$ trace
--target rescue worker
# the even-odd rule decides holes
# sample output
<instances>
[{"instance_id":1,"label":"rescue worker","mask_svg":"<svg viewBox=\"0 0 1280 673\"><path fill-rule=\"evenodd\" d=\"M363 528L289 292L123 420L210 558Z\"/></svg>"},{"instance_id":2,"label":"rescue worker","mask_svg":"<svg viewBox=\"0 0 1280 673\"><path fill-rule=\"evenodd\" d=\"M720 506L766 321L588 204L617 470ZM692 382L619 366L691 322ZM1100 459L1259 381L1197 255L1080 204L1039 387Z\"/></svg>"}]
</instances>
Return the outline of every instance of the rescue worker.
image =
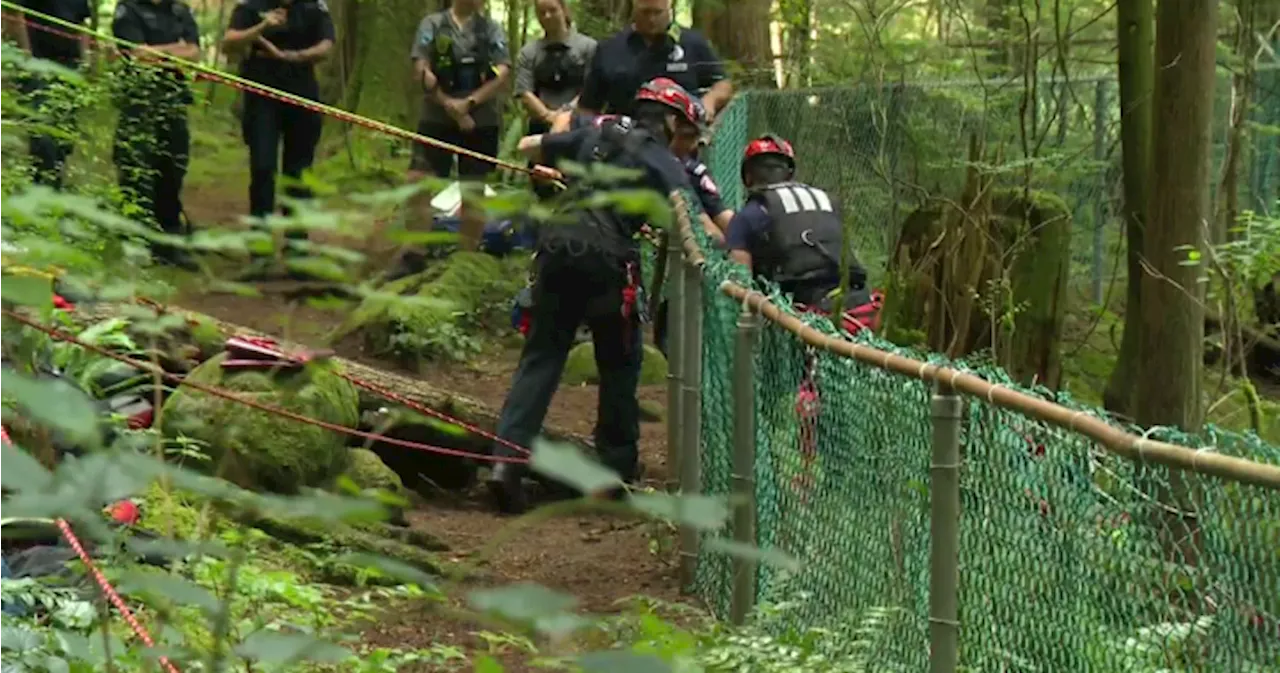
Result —
<instances>
[{"instance_id":1,"label":"rescue worker","mask_svg":"<svg viewBox=\"0 0 1280 673\"><path fill-rule=\"evenodd\" d=\"M70 37L51 32L48 28L65 33L67 29L36 16L10 13L6 10L6 32L12 34L19 47L35 58L52 61L72 70L79 69L91 44L88 34ZM37 123L70 135L74 130L77 112L74 105L74 96L58 94L51 90L58 78L45 74L25 71L19 75L18 88L27 106L37 113ZM67 138L37 131L30 134L27 142L33 166L35 183L61 190L65 164L75 145ZM21 6L79 25L84 25L91 16L91 10L87 0L21 0ZM28 21L34 26L28 30Z\"/></svg>"},{"instance_id":2,"label":"rescue worker","mask_svg":"<svg viewBox=\"0 0 1280 673\"><path fill-rule=\"evenodd\" d=\"M748 193L747 203L733 217L728 226L725 240L731 259L748 267L758 276L777 283L782 291L791 295L798 309L830 314L833 308L832 292L840 286L841 253L844 249L843 222L838 204L823 190L794 180L796 165L794 152L789 142L773 135L764 135L750 142L744 151L741 176ZM848 298L842 303L851 308L843 313L843 326L851 332L874 325L879 303L866 286L866 272L855 259L849 265Z\"/></svg>"},{"instance_id":3,"label":"rescue worker","mask_svg":"<svg viewBox=\"0 0 1280 673\"><path fill-rule=\"evenodd\" d=\"M117 166L120 186L126 197L142 209L165 233L182 236L188 233L181 200L181 193L189 161L190 138L186 108L194 99L184 74L174 66L163 64L161 54L191 61L200 59L199 32L191 7L176 0L122 0L116 7L112 27L114 37L144 46L140 48L122 48L122 54L128 61L121 90L120 113L114 142L113 159ZM166 244L152 246L153 255L161 262L190 268L195 265L184 249Z\"/></svg>"},{"instance_id":4,"label":"rescue worker","mask_svg":"<svg viewBox=\"0 0 1280 673\"><path fill-rule=\"evenodd\" d=\"M640 313L642 308L639 248L635 237L645 223L642 215L624 213L613 207L591 207L571 214L575 221L548 227L539 235L528 337L497 427L500 438L527 447L538 434L559 381L579 324L585 321L591 331L600 381L595 443L602 461L629 483L639 479L639 409L636 394L643 352ZM622 117L602 125L559 134L529 136L521 140L520 151L546 165L568 159L584 164L601 162L642 172L633 187L649 189L664 195L677 188L688 188L687 176L668 148L675 129L698 122L692 99L677 87L645 86L638 93L633 117ZM517 513L526 509L522 465L500 462L489 477L489 489L500 512ZM570 187L584 198L601 187L579 183ZM504 444L493 448L500 455L514 455ZM633 186L614 183L602 187L607 190Z\"/></svg>"},{"instance_id":5,"label":"rescue worker","mask_svg":"<svg viewBox=\"0 0 1280 673\"><path fill-rule=\"evenodd\" d=\"M484 0L454 0L448 9L427 15L420 24L411 54L417 77L426 92L422 116L417 133L489 156L496 156L499 147L501 115L498 97L509 76L510 64L504 28L480 12ZM415 143L408 179L415 182L430 174L440 178L449 178L456 155L446 150ZM485 223L484 209L467 197L463 202L459 232L462 249L478 250ZM494 169L491 163L464 156L457 156L459 180L483 180ZM418 213L428 222L431 216L428 211Z\"/></svg>"},{"instance_id":6,"label":"rescue worker","mask_svg":"<svg viewBox=\"0 0 1280 673\"><path fill-rule=\"evenodd\" d=\"M524 45L517 58L514 90L529 114L528 135L543 134L549 132L556 115L572 109L581 90L587 68L597 47L595 40L574 30L565 0L536 0L535 7L537 18L544 31L544 37ZM546 183L536 183L533 189L545 199L554 193L554 188Z\"/></svg>"},{"instance_id":7,"label":"rescue worker","mask_svg":"<svg viewBox=\"0 0 1280 673\"><path fill-rule=\"evenodd\" d=\"M703 92L701 101L705 118L709 122L727 105L733 94L733 88L725 72L722 62L706 38L698 31L679 27L673 21L671 0L632 0L632 25L600 43L591 64L578 105L580 111L592 114L602 113L630 114L636 92L643 84L660 77L670 78L690 92Z\"/></svg>"},{"instance_id":8,"label":"rescue worker","mask_svg":"<svg viewBox=\"0 0 1280 673\"><path fill-rule=\"evenodd\" d=\"M333 45L336 33L325 0L241 0L233 12L222 42L229 55L241 55L241 77L310 100L319 100L319 86L313 65L327 56ZM299 181L303 172L312 165L322 129L322 115L290 103L246 92L242 112L242 133L250 154L249 210L252 217L265 218L275 211L277 169L290 181L284 192L293 198L307 198L311 194ZM290 232L290 236L304 238L306 233Z\"/></svg>"}]
</instances>

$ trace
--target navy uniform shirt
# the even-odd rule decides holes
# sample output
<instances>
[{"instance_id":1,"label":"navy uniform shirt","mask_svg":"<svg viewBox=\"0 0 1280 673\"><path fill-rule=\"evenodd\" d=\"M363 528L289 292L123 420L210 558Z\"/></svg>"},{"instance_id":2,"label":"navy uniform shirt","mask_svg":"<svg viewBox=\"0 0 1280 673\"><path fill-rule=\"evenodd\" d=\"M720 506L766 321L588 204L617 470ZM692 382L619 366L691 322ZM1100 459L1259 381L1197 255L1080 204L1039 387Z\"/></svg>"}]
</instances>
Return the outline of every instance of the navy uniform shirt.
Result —
<instances>
[{"instance_id":1,"label":"navy uniform shirt","mask_svg":"<svg viewBox=\"0 0 1280 673\"><path fill-rule=\"evenodd\" d=\"M230 20L230 29L247 30L259 24L264 13L279 8L285 8L287 12L286 24L264 32L263 37L281 51L298 51L310 48L325 40L335 40L335 30L325 0L296 0L287 4L274 0L241 0L234 10ZM241 75L247 79L297 95L312 98L318 98L318 87L312 63L290 63L271 57L255 40L241 66Z\"/></svg>"},{"instance_id":2,"label":"navy uniform shirt","mask_svg":"<svg viewBox=\"0 0 1280 673\"><path fill-rule=\"evenodd\" d=\"M112 27L114 37L142 45L161 45L182 42L199 45L199 30L190 7L184 3L173 0L162 0L155 2L148 0L123 0L116 7ZM167 106L191 103L191 93L184 74L173 66L144 65L129 68L124 81L125 113L144 110L163 110Z\"/></svg>"},{"instance_id":3,"label":"navy uniform shirt","mask_svg":"<svg viewBox=\"0 0 1280 673\"><path fill-rule=\"evenodd\" d=\"M750 200L746 205L735 213L728 224L725 240L725 246L729 251L740 250L754 255L762 239L768 232L772 221L765 207L757 200Z\"/></svg>"},{"instance_id":4,"label":"navy uniform shirt","mask_svg":"<svg viewBox=\"0 0 1280 673\"><path fill-rule=\"evenodd\" d=\"M643 168L643 172L636 187L652 189L665 197L673 190L690 188L686 172L681 164L667 148L655 140L641 145L636 158ZM594 125L563 133L549 134L542 136L543 164L554 166L564 159L583 162L598 141L602 131ZM635 233L644 222L644 217L622 215L623 220Z\"/></svg>"},{"instance_id":5,"label":"navy uniform shirt","mask_svg":"<svg viewBox=\"0 0 1280 673\"><path fill-rule=\"evenodd\" d=\"M32 55L37 58L53 61L68 67L76 67L82 57L82 45L77 36L65 37L42 28L47 27L65 34L70 32L66 27L54 24L42 18L30 15L21 15L29 23L28 32ZM20 0L22 6L63 20L81 26L90 18L91 10L87 0Z\"/></svg>"},{"instance_id":6,"label":"navy uniform shirt","mask_svg":"<svg viewBox=\"0 0 1280 673\"><path fill-rule=\"evenodd\" d=\"M599 44L589 70L578 104L584 109L629 115L633 110L634 98L641 85L657 77L668 77L690 92L702 91L727 78L723 64L706 38L696 30L676 28L652 46L631 26Z\"/></svg>"}]
</instances>

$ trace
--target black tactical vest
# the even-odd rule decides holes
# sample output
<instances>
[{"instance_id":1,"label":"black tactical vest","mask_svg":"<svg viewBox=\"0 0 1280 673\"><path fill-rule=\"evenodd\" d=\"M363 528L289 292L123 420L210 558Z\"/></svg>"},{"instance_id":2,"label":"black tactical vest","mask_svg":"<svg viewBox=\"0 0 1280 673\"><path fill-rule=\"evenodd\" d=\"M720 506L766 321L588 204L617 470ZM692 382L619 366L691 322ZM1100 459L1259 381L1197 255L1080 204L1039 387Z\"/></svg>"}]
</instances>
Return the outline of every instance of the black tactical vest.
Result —
<instances>
[{"instance_id":1,"label":"black tactical vest","mask_svg":"<svg viewBox=\"0 0 1280 673\"><path fill-rule=\"evenodd\" d=\"M447 15L432 40L429 62L443 92L451 96L462 96L475 91L494 77L493 65L490 61L491 46L489 17L478 15L473 18L475 35L474 52L461 49L458 45L455 25Z\"/></svg>"},{"instance_id":2,"label":"black tactical vest","mask_svg":"<svg viewBox=\"0 0 1280 673\"><path fill-rule=\"evenodd\" d=\"M541 96L546 92L561 92L580 89L585 81L586 64L575 63L572 57L572 51L567 43L550 43L542 45L542 57L533 70L535 95Z\"/></svg>"},{"instance_id":3,"label":"black tactical vest","mask_svg":"<svg viewBox=\"0 0 1280 673\"><path fill-rule=\"evenodd\" d=\"M552 254L568 253L574 256L586 254L602 255L621 263L634 260L639 253L635 236L643 222L642 216L624 214L611 207L592 207L582 209L574 223L549 226L540 231L539 247ZM585 142L576 160L584 164L604 162L619 168L644 170L644 166L640 158L640 151L645 144L658 141L645 130L633 127L631 118L620 116L603 124L595 133L595 137ZM633 185L617 183L598 187L609 190L625 189Z\"/></svg>"},{"instance_id":4,"label":"black tactical vest","mask_svg":"<svg viewBox=\"0 0 1280 673\"><path fill-rule=\"evenodd\" d=\"M771 227L761 243L763 250L752 251L753 263L759 273L779 284L785 292L796 292L798 287L836 286L839 282L840 257L843 241L842 221L838 207L824 190L800 183L779 183L754 192L750 198L762 202L770 217Z\"/></svg>"}]
</instances>

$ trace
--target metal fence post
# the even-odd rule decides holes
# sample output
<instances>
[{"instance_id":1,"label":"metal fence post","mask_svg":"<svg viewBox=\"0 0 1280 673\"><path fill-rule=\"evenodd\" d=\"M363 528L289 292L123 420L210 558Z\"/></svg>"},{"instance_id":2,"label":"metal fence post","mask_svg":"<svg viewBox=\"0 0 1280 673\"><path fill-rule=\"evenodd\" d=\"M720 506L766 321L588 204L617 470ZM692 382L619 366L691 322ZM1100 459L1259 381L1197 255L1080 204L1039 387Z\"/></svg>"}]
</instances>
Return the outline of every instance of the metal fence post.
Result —
<instances>
[{"instance_id":1,"label":"metal fence post","mask_svg":"<svg viewBox=\"0 0 1280 673\"><path fill-rule=\"evenodd\" d=\"M930 673L956 673L958 666L959 629L958 614L960 493L959 489L960 437L962 402L951 387L940 383L935 388L931 406L932 425L930 558Z\"/></svg>"},{"instance_id":2,"label":"metal fence post","mask_svg":"<svg viewBox=\"0 0 1280 673\"><path fill-rule=\"evenodd\" d=\"M755 467L756 448L755 423L756 407L754 353L760 322L759 317L744 304L737 323L732 376L733 390L733 469L731 477L731 492L734 502L733 526L732 531L735 542L757 546L756 530ZM753 607L756 595L756 565L752 560L736 555L732 560L732 589L730 611L730 622L735 625L742 625Z\"/></svg>"},{"instance_id":3,"label":"metal fence post","mask_svg":"<svg viewBox=\"0 0 1280 673\"><path fill-rule=\"evenodd\" d=\"M685 279L683 303L684 315L683 355L682 359L681 432L679 465L680 493L687 495L699 493L701 489L701 408L703 287L702 268L686 261L681 270ZM682 589L692 588L696 570L699 542L699 532L691 526L682 526L680 530L680 581Z\"/></svg>"},{"instance_id":4,"label":"metal fence post","mask_svg":"<svg viewBox=\"0 0 1280 673\"><path fill-rule=\"evenodd\" d=\"M666 271L668 275L666 286L670 288L666 313L666 328L668 373L667 378L667 399L666 491L675 492L678 482L681 454L680 445L682 438L682 416L684 336L684 299L683 248L678 232L673 230L667 236L667 258Z\"/></svg>"}]
</instances>

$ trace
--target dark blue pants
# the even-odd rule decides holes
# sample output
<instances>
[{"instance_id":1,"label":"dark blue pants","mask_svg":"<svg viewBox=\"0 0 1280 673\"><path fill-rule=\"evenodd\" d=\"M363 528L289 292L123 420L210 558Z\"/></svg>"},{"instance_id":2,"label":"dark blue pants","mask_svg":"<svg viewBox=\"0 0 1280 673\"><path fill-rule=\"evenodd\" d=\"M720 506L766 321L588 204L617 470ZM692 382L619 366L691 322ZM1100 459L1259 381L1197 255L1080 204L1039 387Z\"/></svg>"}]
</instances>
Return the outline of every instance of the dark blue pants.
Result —
<instances>
[{"instance_id":1,"label":"dark blue pants","mask_svg":"<svg viewBox=\"0 0 1280 673\"><path fill-rule=\"evenodd\" d=\"M550 257L540 254L531 310L531 326L498 423L498 436L527 448L541 430L550 402L557 388L578 327L585 321L591 332L600 379L595 443L602 462L628 481L638 478L639 403L636 396L643 353L641 326L633 311L630 318L622 317L621 292L625 284L624 268L598 255ZM515 455L506 447L494 446L498 455Z\"/></svg>"},{"instance_id":2,"label":"dark blue pants","mask_svg":"<svg viewBox=\"0 0 1280 673\"><path fill-rule=\"evenodd\" d=\"M61 96L51 90L51 85L59 80L25 73L19 79L19 90L22 95L23 104L35 113L32 123L69 134L75 131L76 112L73 92L67 91ZM29 135L28 146L36 183L58 189L62 188L65 164L75 145L67 138L36 130Z\"/></svg>"},{"instance_id":3,"label":"dark blue pants","mask_svg":"<svg viewBox=\"0 0 1280 673\"><path fill-rule=\"evenodd\" d=\"M311 192L297 183L303 172L313 164L322 129L322 118L320 114L289 104L246 92L242 122L242 132L250 153L250 214L255 217L265 217L273 213L275 208L275 182L277 171L291 179L292 184L286 187L285 193L293 198L308 198Z\"/></svg>"},{"instance_id":4,"label":"dark blue pants","mask_svg":"<svg viewBox=\"0 0 1280 673\"><path fill-rule=\"evenodd\" d=\"M118 122L114 145L113 158L118 170L119 184L126 198L146 212L165 233L186 234L182 211L181 194L189 161L190 137L185 108L174 109L168 106L158 106L149 110L135 109L123 111Z\"/></svg>"}]
</instances>

